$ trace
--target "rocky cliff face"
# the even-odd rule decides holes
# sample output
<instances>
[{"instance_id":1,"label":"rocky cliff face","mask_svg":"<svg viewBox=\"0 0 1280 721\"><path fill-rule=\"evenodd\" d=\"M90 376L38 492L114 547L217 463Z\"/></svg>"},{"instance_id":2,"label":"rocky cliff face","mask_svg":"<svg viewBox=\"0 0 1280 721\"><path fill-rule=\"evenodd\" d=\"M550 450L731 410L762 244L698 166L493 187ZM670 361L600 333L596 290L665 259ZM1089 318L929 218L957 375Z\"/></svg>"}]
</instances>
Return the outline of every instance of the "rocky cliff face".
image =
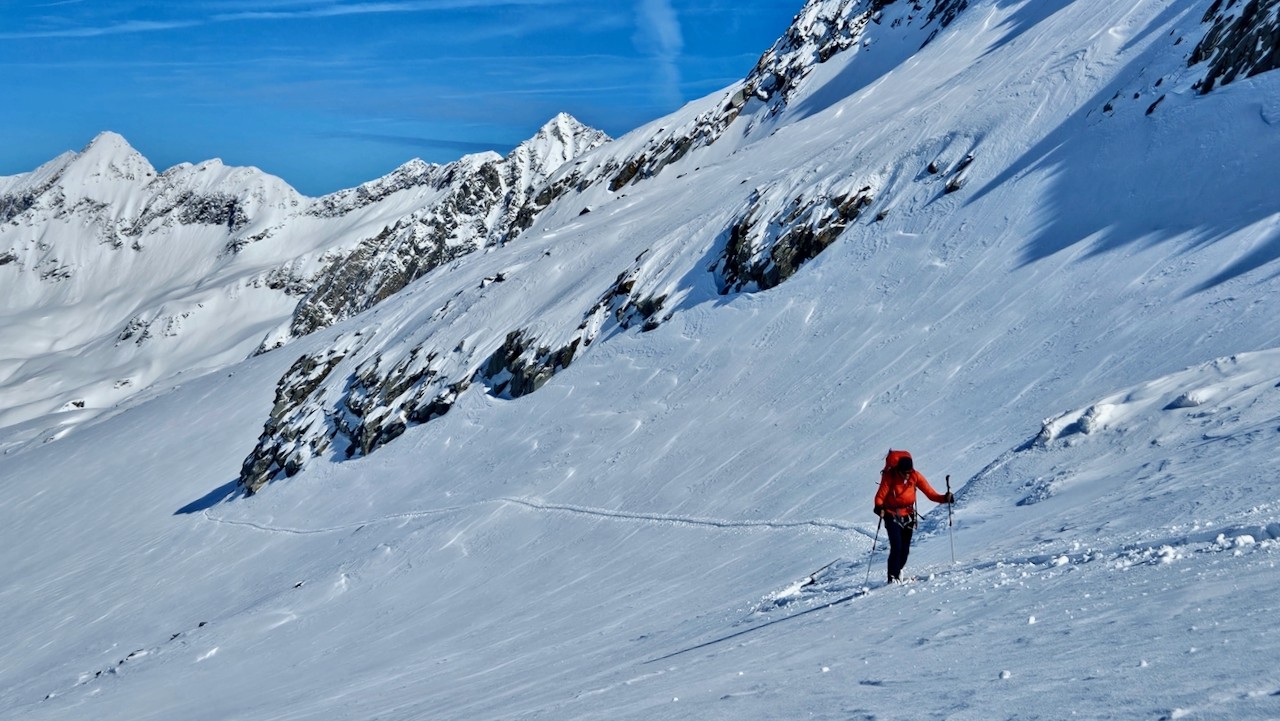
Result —
<instances>
[{"instance_id":1,"label":"rocky cliff face","mask_svg":"<svg viewBox=\"0 0 1280 721\"><path fill-rule=\"evenodd\" d=\"M720 105L685 126L657 135L638 153L609 168L609 187L615 191L640 179L652 177L693 150L714 144L746 109L759 117L775 116L787 109L800 83L819 66L841 52L859 52L873 46L878 28L907 28L916 30L920 44L927 43L937 31L948 26L968 4L967 0L809 0L783 36L759 60L747 77L724 96ZM762 114L748 105L753 102L763 103L768 111Z\"/></svg>"},{"instance_id":2,"label":"rocky cliff face","mask_svg":"<svg viewBox=\"0 0 1280 721\"><path fill-rule=\"evenodd\" d=\"M550 175L575 158L607 142L608 136L562 114L540 129L534 137L520 145L504 158L493 154L475 155L436 169L403 168L382 184L365 186L339 198L326 199L317 209L326 214L367 204L397 189L427 184L440 193L433 202L383 228L377 235L362 240L350 253L334 258L314 281L314 289L301 300L290 323L289 336L298 337L330 325L372 307L435 268L481 248L511 240L532 222L540 208L533 197ZM282 343L278 340L264 350Z\"/></svg>"},{"instance_id":3,"label":"rocky cliff face","mask_svg":"<svg viewBox=\"0 0 1280 721\"><path fill-rule=\"evenodd\" d=\"M1250 77L1280 67L1280 0L1214 0L1203 17L1203 22L1210 25L1210 29L1194 49L1188 61L1189 66L1207 63L1207 74L1195 86L1200 94L1208 93L1216 87L1230 83L1237 78Z\"/></svg>"},{"instance_id":4,"label":"rocky cliff face","mask_svg":"<svg viewBox=\"0 0 1280 721\"><path fill-rule=\"evenodd\" d=\"M402 435L410 426L426 423L450 412L462 393L476 385L495 398L514 399L534 392L574 361L579 352L607 333L639 326L645 331L654 328L666 298L645 292L637 283L644 270L643 255L592 303L576 307L568 300L576 327L570 326L559 340L544 339L547 330L523 325L503 334L469 333L464 325L450 323L484 301L490 290L507 282L501 274L486 277L475 287L461 289L414 327L403 343L390 344L365 331L343 334L324 349L300 357L278 383L273 410L253 451L243 461L239 483L251 495L273 480L294 476L312 458L325 455L341 459L365 456ZM450 332L433 332L432 324L443 324Z\"/></svg>"}]
</instances>

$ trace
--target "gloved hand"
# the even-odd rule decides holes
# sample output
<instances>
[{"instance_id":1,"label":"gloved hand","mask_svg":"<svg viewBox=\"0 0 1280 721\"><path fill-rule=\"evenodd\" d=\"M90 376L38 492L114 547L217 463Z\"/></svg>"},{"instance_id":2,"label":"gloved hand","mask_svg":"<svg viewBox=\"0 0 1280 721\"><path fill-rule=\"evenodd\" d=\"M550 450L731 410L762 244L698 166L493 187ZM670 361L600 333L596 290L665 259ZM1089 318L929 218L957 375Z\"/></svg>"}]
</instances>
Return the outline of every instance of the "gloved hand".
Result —
<instances>
[{"instance_id":1,"label":"gloved hand","mask_svg":"<svg viewBox=\"0 0 1280 721\"><path fill-rule=\"evenodd\" d=\"M954 504L954 495L952 492L948 491L945 495L943 503L950 504Z\"/></svg>"},{"instance_id":2,"label":"gloved hand","mask_svg":"<svg viewBox=\"0 0 1280 721\"><path fill-rule=\"evenodd\" d=\"M880 505L875 505L873 512L877 517L884 518L884 507Z\"/></svg>"}]
</instances>

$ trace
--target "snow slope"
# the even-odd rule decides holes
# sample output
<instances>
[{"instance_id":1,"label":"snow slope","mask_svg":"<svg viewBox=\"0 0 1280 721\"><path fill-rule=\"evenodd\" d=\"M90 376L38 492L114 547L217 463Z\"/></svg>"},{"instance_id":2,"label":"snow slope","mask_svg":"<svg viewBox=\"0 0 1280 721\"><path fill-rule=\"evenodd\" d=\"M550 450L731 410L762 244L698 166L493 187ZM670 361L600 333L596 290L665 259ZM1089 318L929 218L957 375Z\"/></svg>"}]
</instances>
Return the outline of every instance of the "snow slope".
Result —
<instances>
[{"instance_id":1,"label":"snow slope","mask_svg":"<svg viewBox=\"0 0 1280 721\"><path fill-rule=\"evenodd\" d=\"M56 443L13 445L0 459L4 615L0 613L0 719L183 719L1053 718L1280 718L1280 637L1272 620L1280 538L1276 442L1280 429L1276 168L1280 78L1269 72L1199 95L1185 61L1209 3L973 0L918 53L929 28L901 23L812 68L782 108L760 102L735 119L723 139L619 190L593 185L557 200L518 242L452 262L362 315L99 420ZM321 357L339 347L344 358L299 406L320 438L354 377L376 377L434 350L451 380L475 378L446 412L350 459L335 446L246 499L238 486L241 462L273 410L278 381L302 354ZM959 497L952 528L943 510L927 515L907 569L915 583L881 587L884 539L869 511L881 457L889 447L909 447L936 486L949 474ZM791 203L852 194L871 184L873 201L819 254L769 290L726 282L726 248L739 236L744 270L787 235ZM556 349L588 329L593 340L536 390L513 399L474 372L518 328ZM665 298L647 331L591 309L630 271L629 299ZM722 102L715 96L583 158L602 167ZM1156 76L1165 99L1149 115ZM895 62L862 63L884 47Z\"/></svg>"}]
</instances>

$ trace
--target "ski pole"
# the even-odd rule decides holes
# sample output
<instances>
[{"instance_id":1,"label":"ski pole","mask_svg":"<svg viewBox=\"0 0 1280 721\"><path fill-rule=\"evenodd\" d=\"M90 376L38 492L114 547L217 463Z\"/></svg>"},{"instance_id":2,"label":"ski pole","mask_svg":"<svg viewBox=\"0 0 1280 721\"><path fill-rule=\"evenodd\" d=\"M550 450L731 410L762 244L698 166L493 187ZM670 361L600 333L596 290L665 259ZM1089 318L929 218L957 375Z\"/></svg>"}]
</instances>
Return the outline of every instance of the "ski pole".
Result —
<instances>
[{"instance_id":1,"label":"ski pole","mask_svg":"<svg viewBox=\"0 0 1280 721\"><path fill-rule=\"evenodd\" d=\"M872 562L878 539L878 535L883 519L881 516L878 521L875 535L873 538L873 544L869 556L866 577L864 581L864 585L868 585L869 581Z\"/></svg>"},{"instance_id":2,"label":"ski pole","mask_svg":"<svg viewBox=\"0 0 1280 721\"><path fill-rule=\"evenodd\" d=\"M953 518L952 511L954 503L954 498L951 494L950 481L949 473L945 478L946 482L947 493L952 502L948 504L948 524L952 560L953 566L956 562L954 544Z\"/></svg>"}]
</instances>

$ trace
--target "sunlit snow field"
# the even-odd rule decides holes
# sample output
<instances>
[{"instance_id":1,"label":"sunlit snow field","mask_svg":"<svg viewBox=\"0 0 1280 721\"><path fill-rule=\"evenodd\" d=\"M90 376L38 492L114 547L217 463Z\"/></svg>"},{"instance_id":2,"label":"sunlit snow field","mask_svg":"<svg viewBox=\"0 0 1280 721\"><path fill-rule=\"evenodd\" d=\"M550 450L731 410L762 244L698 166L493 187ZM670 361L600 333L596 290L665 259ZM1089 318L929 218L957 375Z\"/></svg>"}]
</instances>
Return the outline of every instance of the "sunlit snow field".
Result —
<instances>
[{"instance_id":1,"label":"sunlit snow field","mask_svg":"<svg viewBox=\"0 0 1280 721\"><path fill-rule=\"evenodd\" d=\"M1169 35L1198 28L1199 4L983 0L914 56L915 36L885 32L869 52L838 56L816 70L792 109L618 194L599 187L556 208L516 243L451 264L365 314L276 351L208 374L175 377L142 398L45 442L40 423L0 430L0 635L0 719L383 719L845 719L1280 718L1280 571L1280 323L1277 294L1280 78L1262 74L1200 98L1175 76L1159 113L1145 114L1149 101L1103 115L1106 99L1182 66ZM321 459L246 499L234 484L271 408L276 382L298 356L364 327L389 355L426 338L450 349L462 338L528 323L561 329L646 250L641 282L670 295L672 315L654 330L609 333L533 395L502 401L474 384L451 411L360 460ZM790 280L766 292L719 295L708 267L750 188L832 188L873 178L884 219L856 224ZM880 467L889 448L908 448L931 483L957 491L953 520L927 500L903 585L883 585L885 538L870 510ZM976 155L964 189L946 194L925 165ZM622 148L720 101L718 95L618 142ZM858 60L880 50L911 58L886 68ZM432 315L461 292L468 312L441 320Z\"/></svg>"}]
</instances>

